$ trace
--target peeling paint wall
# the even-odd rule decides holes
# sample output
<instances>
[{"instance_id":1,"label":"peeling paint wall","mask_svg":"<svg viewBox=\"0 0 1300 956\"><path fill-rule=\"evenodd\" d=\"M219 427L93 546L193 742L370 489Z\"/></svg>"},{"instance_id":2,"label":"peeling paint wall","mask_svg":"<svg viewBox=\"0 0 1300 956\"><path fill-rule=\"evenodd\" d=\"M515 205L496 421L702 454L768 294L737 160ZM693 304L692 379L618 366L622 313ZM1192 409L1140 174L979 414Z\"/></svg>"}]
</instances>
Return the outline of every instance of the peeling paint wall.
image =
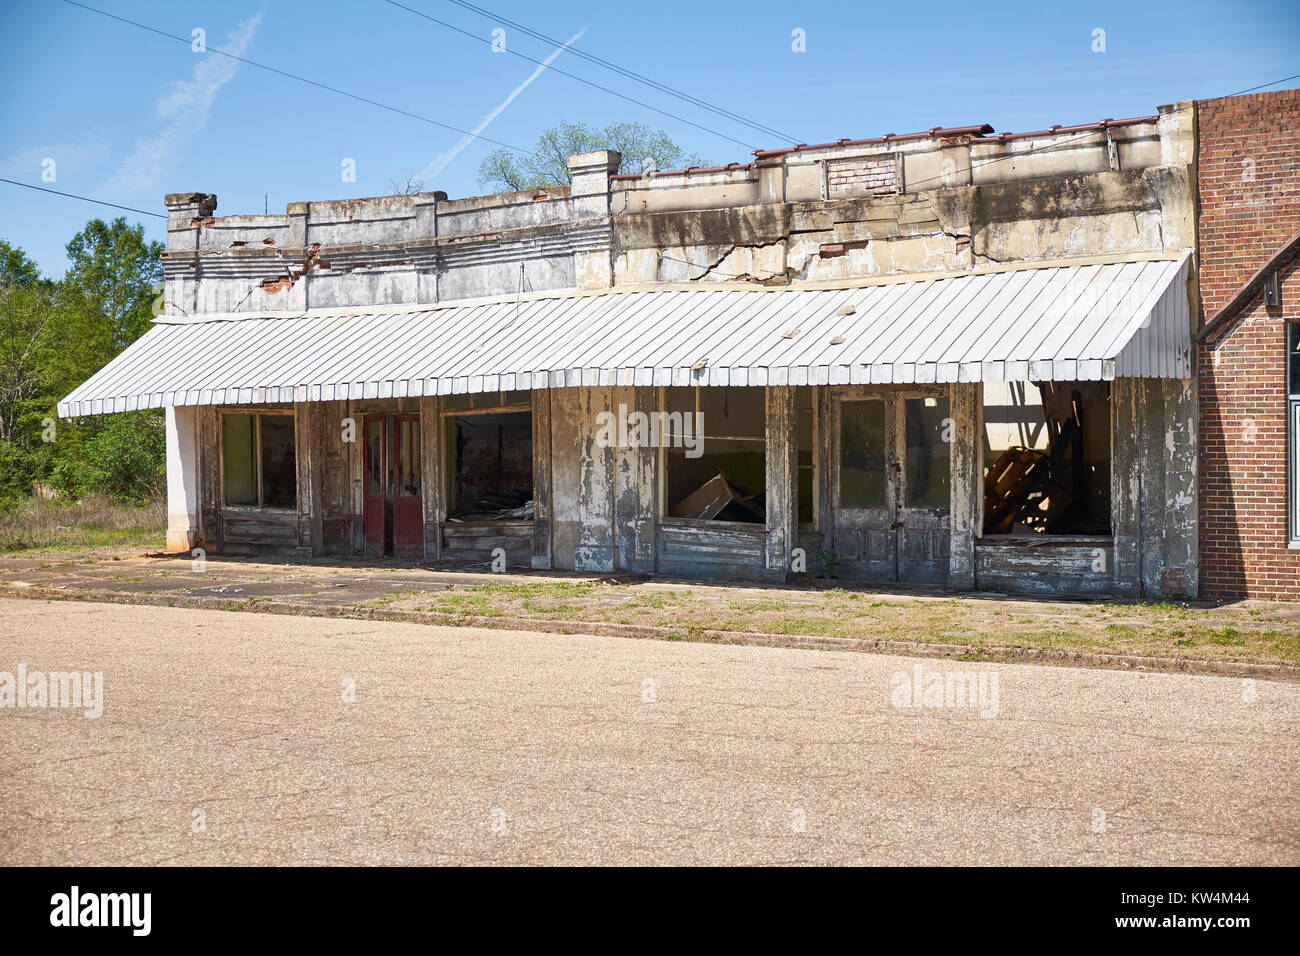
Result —
<instances>
[{"instance_id":1,"label":"peeling paint wall","mask_svg":"<svg viewBox=\"0 0 1300 956\"><path fill-rule=\"evenodd\" d=\"M664 281L745 281L770 284L976 268L997 263L1189 248L1194 243L1194 204L1189 170L1194 154L1191 104L1163 107L1155 120L1027 136L923 135L863 144L834 144L758 156L752 163L702 171L617 175L618 153L598 152L571 157L572 185L452 200L440 192L287 205L284 214L216 216L216 197L202 192L168 195L168 240L164 263L167 311L188 314L429 303L519 292L598 288Z\"/></svg>"}]
</instances>

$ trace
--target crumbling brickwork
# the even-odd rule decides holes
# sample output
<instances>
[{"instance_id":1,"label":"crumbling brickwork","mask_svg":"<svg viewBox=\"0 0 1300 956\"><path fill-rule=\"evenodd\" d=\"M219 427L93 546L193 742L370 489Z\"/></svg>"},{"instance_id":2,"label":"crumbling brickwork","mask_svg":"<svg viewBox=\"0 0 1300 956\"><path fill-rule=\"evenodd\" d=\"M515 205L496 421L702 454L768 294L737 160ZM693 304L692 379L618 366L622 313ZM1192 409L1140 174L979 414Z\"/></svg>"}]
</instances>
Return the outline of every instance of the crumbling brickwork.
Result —
<instances>
[{"instance_id":1,"label":"crumbling brickwork","mask_svg":"<svg viewBox=\"0 0 1300 956\"><path fill-rule=\"evenodd\" d=\"M896 160L893 154L878 158L856 158L827 162L827 176L828 194L832 198L894 195L898 190Z\"/></svg>"},{"instance_id":2,"label":"crumbling brickwork","mask_svg":"<svg viewBox=\"0 0 1300 956\"><path fill-rule=\"evenodd\" d=\"M1266 307L1260 290L1226 326L1201 344L1199 353L1200 439L1199 485L1201 592L1204 596L1300 597L1300 551L1288 549L1286 319L1300 318L1300 279L1293 259L1280 264L1281 307ZM1200 258L1201 323L1209 321L1300 227L1300 89L1198 101L1199 197L1198 235Z\"/></svg>"}]
</instances>

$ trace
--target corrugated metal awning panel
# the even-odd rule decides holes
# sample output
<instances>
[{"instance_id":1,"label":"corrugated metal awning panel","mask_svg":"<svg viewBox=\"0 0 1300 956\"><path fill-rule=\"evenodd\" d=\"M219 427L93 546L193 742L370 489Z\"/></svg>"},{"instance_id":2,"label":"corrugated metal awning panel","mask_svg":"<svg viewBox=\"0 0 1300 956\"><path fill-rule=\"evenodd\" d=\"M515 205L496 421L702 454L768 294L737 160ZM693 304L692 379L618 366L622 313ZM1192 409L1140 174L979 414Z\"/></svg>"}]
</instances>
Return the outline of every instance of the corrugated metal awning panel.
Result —
<instances>
[{"instance_id":1,"label":"corrugated metal awning panel","mask_svg":"<svg viewBox=\"0 0 1300 956\"><path fill-rule=\"evenodd\" d=\"M493 300L429 307L160 319L149 332L59 404L60 415L74 416L168 405L236 404L380 398L582 385L734 385L935 383L987 380L1100 380L1123 376L1190 378L1190 321L1186 288L1188 255L1179 259L1049 266L957 276L916 278L850 288L675 288Z\"/></svg>"}]
</instances>

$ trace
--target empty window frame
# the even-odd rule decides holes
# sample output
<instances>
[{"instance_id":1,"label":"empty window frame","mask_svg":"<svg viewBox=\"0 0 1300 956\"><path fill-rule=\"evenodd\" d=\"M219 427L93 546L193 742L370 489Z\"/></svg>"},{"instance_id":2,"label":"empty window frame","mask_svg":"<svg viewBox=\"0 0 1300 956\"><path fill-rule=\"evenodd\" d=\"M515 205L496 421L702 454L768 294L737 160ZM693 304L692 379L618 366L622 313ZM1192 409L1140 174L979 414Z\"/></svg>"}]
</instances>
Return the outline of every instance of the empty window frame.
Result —
<instances>
[{"instance_id":1,"label":"empty window frame","mask_svg":"<svg viewBox=\"0 0 1300 956\"><path fill-rule=\"evenodd\" d=\"M297 506L297 483L295 421L293 413L222 413L221 445L223 501L225 506L277 510L294 510Z\"/></svg>"},{"instance_id":2,"label":"empty window frame","mask_svg":"<svg viewBox=\"0 0 1300 956\"><path fill-rule=\"evenodd\" d=\"M531 520L534 513L533 499L534 477L531 395L526 390L443 397L443 428L445 451L446 512L449 519L465 521Z\"/></svg>"},{"instance_id":3,"label":"empty window frame","mask_svg":"<svg viewBox=\"0 0 1300 956\"><path fill-rule=\"evenodd\" d=\"M1111 387L1109 382L1083 381L1032 382L1011 381L984 383L984 453L985 475L984 534L1032 533L1105 536L1111 534Z\"/></svg>"},{"instance_id":4,"label":"empty window frame","mask_svg":"<svg viewBox=\"0 0 1300 956\"><path fill-rule=\"evenodd\" d=\"M766 518L765 496L766 478L766 416L765 389L761 387L665 387L662 402L664 428L660 439L664 480L664 515L698 520L764 523Z\"/></svg>"}]
</instances>

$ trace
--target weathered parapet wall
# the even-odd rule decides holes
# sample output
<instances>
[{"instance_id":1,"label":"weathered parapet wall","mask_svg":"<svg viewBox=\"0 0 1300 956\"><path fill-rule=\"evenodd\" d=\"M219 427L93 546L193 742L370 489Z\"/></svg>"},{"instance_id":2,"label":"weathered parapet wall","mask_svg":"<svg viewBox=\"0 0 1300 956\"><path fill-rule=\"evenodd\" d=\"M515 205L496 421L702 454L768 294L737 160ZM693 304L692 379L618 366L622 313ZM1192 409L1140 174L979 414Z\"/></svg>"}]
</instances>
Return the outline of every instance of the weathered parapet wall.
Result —
<instances>
[{"instance_id":1,"label":"weathered parapet wall","mask_svg":"<svg viewBox=\"0 0 1300 956\"><path fill-rule=\"evenodd\" d=\"M306 308L424 303L521 291L540 291L610 285L609 240L609 175L618 167L618 153L600 152L571 157L572 185L450 201L442 192L348 200L289 204L284 215L215 216L216 196L187 192L168 196L168 241L164 261L168 311L186 314L300 310Z\"/></svg>"},{"instance_id":2,"label":"weathered parapet wall","mask_svg":"<svg viewBox=\"0 0 1300 956\"><path fill-rule=\"evenodd\" d=\"M986 137L972 134L850 145L839 144L758 155L752 165L739 168L615 178L612 198L615 284L744 280L767 283L846 279L911 272L959 271L1006 262L1185 249L1195 242L1192 128L1188 104L1163 108L1156 120L1022 137Z\"/></svg>"},{"instance_id":3,"label":"weathered parapet wall","mask_svg":"<svg viewBox=\"0 0 1300 956\"><path fill-rule=\"evenodd\" d=\"M605 150L571 157L572 186L459 199L436 193L289 204L284 214L216 216L216 196L202 193L171 194L165 263L168 311L189 314L425 303L526 291L593 289L661 281L756 281L831 280L897 273L962 270L1000 262L1188 248L1194 241L1194 210L1188 170L1195 157L1190 103L1161 108L1159 116L1016 135L988 135L990 127L971 127L760 152L748 164L618 176L619 155Z\"/></svg>"}]
</instances>

